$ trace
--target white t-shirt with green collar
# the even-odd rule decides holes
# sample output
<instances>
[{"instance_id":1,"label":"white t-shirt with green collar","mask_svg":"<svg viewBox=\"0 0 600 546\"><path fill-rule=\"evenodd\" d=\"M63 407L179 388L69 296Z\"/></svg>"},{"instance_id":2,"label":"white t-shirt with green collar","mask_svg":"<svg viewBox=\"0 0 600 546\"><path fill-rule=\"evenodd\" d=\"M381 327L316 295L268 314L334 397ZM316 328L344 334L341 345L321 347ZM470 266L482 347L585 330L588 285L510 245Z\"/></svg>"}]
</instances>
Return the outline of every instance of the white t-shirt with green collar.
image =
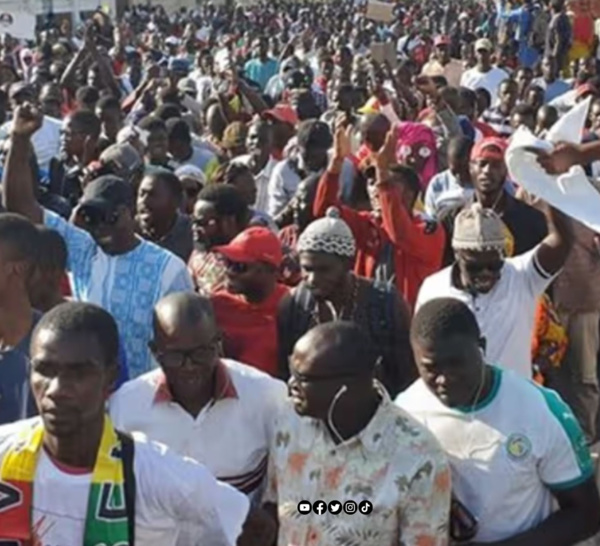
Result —
<instances>
[{"instance_id":1,"label":"white t-shirt with green collar","mask_svg":"<svg viewBox=\"0 0 600 546\"><path fill-rule=\"evenodd\" d=\"M453 493L480 522L475 542L491 542L503 540L535 527L549 516L552 510L552 491L572 488L593 476L593 465L582 431L572 412L556 392L543 388L511 371L493 367L494 381L490 394L473 408L451 408L443 405L420 379L398 396L395 403L408 412L432 432L448 455L451 464Z\"/></svg>"}]
</instances>

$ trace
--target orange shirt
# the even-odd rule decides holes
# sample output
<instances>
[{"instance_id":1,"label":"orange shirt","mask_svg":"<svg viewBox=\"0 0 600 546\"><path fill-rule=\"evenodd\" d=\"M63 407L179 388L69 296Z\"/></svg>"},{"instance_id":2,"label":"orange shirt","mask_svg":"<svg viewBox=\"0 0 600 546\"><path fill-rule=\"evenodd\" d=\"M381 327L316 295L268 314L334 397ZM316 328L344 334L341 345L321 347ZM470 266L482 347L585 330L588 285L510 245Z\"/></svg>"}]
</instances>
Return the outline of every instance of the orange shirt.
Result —
<instances>
[{"instance_id":1,"label":"orange shirt","mask_svg":"<svg viewBox=\"0 0 600 546\"><path fill-rule=\"evenodd\" d=\"M218 325L224 336L224 347L226 356L242 363L250 365L273 376L277 375L278 361L277 312L280 300L288 293L288 288L281 284L277 284L272 294L264 301L257 304L249 303L243 296L231 293L225 290L221 290L214 293L211 298L215 311Z\"/></svg>"}]
</instances>

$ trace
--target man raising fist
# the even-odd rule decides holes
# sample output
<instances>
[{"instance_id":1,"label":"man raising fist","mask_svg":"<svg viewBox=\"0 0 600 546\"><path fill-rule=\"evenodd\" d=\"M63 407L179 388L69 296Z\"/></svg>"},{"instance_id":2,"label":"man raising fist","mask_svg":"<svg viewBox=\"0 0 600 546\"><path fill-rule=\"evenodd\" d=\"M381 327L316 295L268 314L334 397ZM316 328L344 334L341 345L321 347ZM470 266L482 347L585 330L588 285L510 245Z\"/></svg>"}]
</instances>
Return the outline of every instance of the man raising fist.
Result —
<instances>
[{"instance_id":1,"label":"man raising fist","mask_svg":"<svg viewBox=\"0 0 600 546\"><path fill-rule=\"evenodd\" d=\"M153 307L162 297L172 292L192 290L192 283L183 261L167 251L136 236L134 212L134 190L126 181L114 176L102 176L90 182L83 190L83 195L75 211L78 222L84 229L76 227L50 211L43 209L35 198L34 182L30 172L22 167L29 162L31 150L31 137L42 123L42 116L39 110L28 102L16 109L10 140L10 149L6 159L3 181L3 204L8 211L22 214L35 223L44 223L47 227L57 230L65 239L68 250L68 269L71 274L74 299L99 304L113 315L118 324L125 348L130 377L133 378L151 369L151 357L148 347L152 327L151 320Z\"/></svg>"}]
</instances>

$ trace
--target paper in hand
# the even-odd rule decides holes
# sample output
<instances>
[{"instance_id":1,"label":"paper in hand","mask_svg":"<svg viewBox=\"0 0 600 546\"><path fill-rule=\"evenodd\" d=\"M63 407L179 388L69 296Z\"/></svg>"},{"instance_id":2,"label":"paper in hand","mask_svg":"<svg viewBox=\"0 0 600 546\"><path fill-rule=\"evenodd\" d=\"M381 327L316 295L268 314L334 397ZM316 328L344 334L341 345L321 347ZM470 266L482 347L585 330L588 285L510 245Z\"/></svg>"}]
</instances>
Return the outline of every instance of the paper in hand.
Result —
<instances>
[{"instance_id":1,"label":"paper in hand","mask_svg":"<svg viewBox=\"0 0 600 546\"><path fill-rule=\"evenodd\" d=\"M575 106L552 127L545 140L539 139L524 127L520 127L512 136L506 155L506 162L511 179L527 191L600 234L600 194L590 182L583 168L578 165L572 167L569 172L559 175L549 175L538 162L538 154L534 150L551 151L558 142L581 143L581 142L591 98Z\"/></svg>"}]
</instances>

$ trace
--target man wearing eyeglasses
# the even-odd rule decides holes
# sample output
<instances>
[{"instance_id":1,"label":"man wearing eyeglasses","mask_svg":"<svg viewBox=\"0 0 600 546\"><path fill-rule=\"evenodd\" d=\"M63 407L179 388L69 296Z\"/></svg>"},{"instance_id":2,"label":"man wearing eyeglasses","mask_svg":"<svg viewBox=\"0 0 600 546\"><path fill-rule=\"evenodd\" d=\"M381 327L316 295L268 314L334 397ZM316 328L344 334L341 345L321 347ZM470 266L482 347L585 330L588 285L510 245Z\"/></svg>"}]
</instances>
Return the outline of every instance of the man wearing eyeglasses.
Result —
<instances>
[{"instance_id":1,"label":"man wearing eyeglasses","mask_svg":"<svg viewBox=\"0 0 600 546\"><path fill-rule=\"evenodd\" d=\"M410 545L447 546L450 505L450 472L445 454L426 428L392 403L386 389L374 380L377 356L363 329L351 322L336 321L316 326L297 341L290 362L290 379L288 384L291 401L277 416L269 457L268 486L262 502L279 516L278 546L301 545L328 546L336 544L363 544L371 546ZM313 504L313 514L305 512L306 501Z\"/></svg>"},{"instance_id":2,"label":"man wearing eyeglasses","mask_svg":"<svg viewBox=\"0 0 600 546\"><path fill-rule=\"evenodd\" d=\"M110 413L117 427L126 431L141 432L151 439L163 443L179 454L196 460L206 465L214 475L252 497L259 492L266 476L268 447L272 434L272 419L286 396L285 384L239 362L222 358L220 334L210 299L191 293L176 293L159 300L154 312L153 333L150 348L160 367L126 384L114 394L110 402Z\"/></svg>"},{"instance_id":3,"label":"man wearing eyeglasses","mask_svg":"<svg viewBox=\"0 0 600 546\"><path fill-rule=\"evenodd\" d=\"M531 354L531 344L536 306L538 300L562 268L573 244L570 222L562 213L548 206L546 214L549 235L532 250L521 255L505 259L507 243L506 228L499 216L491 209L482 207L481 203L475 203L460 213L456 218L452 242L456 260L454 264L427 278L421 287L417 301L417 309L432 298L451 297L464 302L475 315L486 342L486 357L488 361L504 368L511 369L528 378L532 377Z\"/></svg>"},{"instance_id":4,"label":"man wearing eyeglasses","mask_svg":"<svg viewBox=\"0 0 600 546\"><path fill-rule=\"evenodd\" d=\"M215 247L214 251L222 256L226 271L226 288L213 293L212 298L218 324L224 335L224 350L226 356L248 364L277 377L278 365L278 348L277 315L280 302L288 293L288 288L278 282L280 268L283 258L283 249L277 236L266 227L250 227L235 237L229 244Z\"/></svg>"}]
</instances>

